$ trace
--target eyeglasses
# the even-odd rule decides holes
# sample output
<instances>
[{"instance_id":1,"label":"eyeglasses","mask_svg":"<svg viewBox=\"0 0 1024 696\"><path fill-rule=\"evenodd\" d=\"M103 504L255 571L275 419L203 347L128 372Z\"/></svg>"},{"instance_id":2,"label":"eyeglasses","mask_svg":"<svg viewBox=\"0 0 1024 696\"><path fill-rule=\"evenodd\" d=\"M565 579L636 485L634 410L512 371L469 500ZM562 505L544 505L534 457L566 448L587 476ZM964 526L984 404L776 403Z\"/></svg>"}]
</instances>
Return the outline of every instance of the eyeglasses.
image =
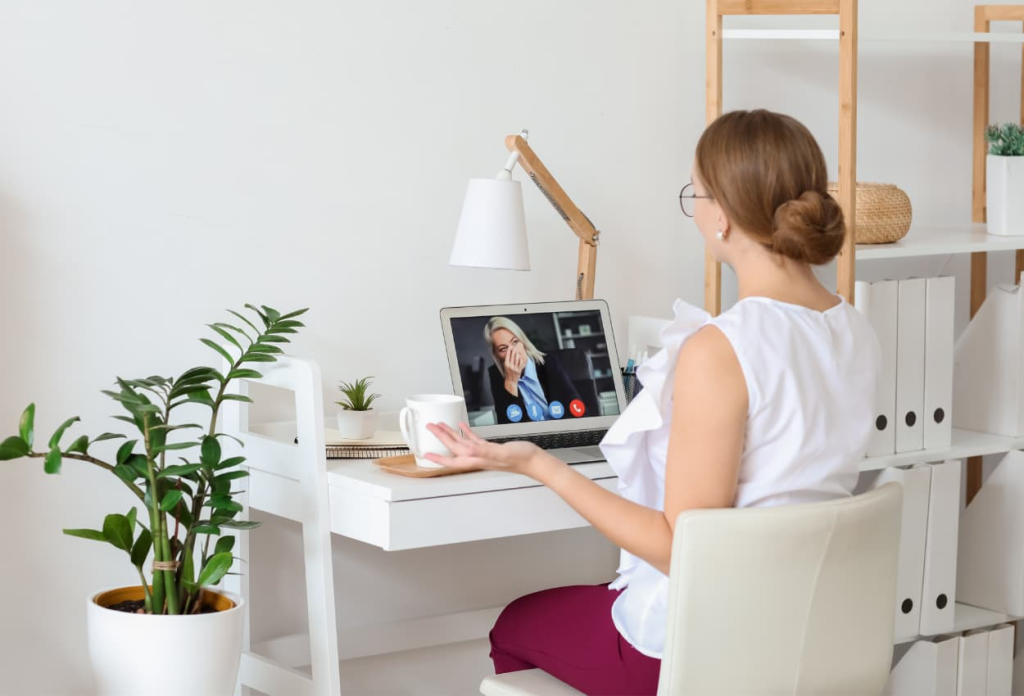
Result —
<instances>
[{"instance_id":1,"label":"eyeglasses","mask_svg":"<svg viewBox=\"0 0 1024 696\"><path fill-rule=\"evenodd\" d=\"M709 199L713 200L713 196L705 195L696 195L693 183L692 182L683 187L679 195L680 206L683 214L690 218L694 218L695 208L695 199Z\"/></svg>"}]
</instances>

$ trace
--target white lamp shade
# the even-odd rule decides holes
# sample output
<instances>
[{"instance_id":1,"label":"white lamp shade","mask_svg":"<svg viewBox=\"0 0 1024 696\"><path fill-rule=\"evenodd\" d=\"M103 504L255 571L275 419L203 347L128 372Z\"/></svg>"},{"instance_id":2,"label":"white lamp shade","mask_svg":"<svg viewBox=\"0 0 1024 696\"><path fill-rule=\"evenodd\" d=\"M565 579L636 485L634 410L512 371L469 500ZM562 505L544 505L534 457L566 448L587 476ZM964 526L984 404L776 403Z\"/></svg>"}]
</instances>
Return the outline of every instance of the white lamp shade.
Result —
<instances>
[{"instance_id":1,"label":"white lamp shade","mask_svg":"<svg viewBox=\"0 0 1024 696\"><path fill-rule=\"evenodd\" d=\"M519 270L530 270L529 255L521 186L519 181L492 179L470 179L450 260L450 265Z\"/></svg>"}]
</instances>

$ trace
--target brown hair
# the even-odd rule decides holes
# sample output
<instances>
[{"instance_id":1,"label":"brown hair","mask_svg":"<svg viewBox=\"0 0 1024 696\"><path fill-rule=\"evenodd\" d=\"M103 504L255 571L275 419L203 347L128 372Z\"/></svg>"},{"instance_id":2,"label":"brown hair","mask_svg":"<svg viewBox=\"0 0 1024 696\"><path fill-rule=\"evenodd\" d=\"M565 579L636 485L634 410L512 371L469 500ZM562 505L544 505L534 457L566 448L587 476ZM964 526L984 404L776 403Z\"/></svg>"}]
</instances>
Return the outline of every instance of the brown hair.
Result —
<instances>
[{"instance_id":1,"label":"brown hair","mask_svg":"<svg viewBox=\"0 0 1024 696\"><path fill-rule=\"evenodd\" d=\"M792 117L763 110L729 112L719 117L705 130L697 145L695 160L696 170L709 195L716 200L733 223L770 250L789 258L815 265L827 263L841 251L846 229L842 209L827 191L827 172L823 154L808 129Z\"/></svg>"}]
</instances>

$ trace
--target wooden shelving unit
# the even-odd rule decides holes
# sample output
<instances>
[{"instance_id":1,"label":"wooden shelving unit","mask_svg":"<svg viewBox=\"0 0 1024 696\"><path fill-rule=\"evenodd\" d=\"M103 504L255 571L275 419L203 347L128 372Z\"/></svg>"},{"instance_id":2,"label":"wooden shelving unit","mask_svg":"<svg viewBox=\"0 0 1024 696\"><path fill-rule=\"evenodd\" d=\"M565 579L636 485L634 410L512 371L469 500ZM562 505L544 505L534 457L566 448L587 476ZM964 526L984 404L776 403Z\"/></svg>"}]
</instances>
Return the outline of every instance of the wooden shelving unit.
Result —
<instances>
[{"instance_id":1,"label":"wooden shelving unit","mask_svg":"<svg viewBox=\"0 0 1024 696\"><path fill-rule=\"evenodd\" d=\"M987 146L984 133L989 121L990 87L990 43L977 41L974 46L974 89L972 205L972 220L980 224L986 222L986 162ZM977 5L975 9L974 29L976 33L989 33L992 21L1015 21L1024 22L1024 5ZM971 253L971 289L970 310L972 318L984 302L987 290L987 251ZM982 487L982 458L976 457L968 459L967 488L966 495L968 504ZM1014 279L1017 280L1024 271L1024 251L1017 250ZM1022 86L1020 112L1021 121L1024 122L1024 74L1022 74ZM1022 69L1024 69L1024 54L1022 54Z\"/></svg>"},{"instance_id":2,"label":"wooden shelving unit","mask_svg":"<svg viewBox=\"0 0 1024 696\"><path fill-rule=\"evenodd\" d=\"M853 302L857 261L963 254L971 254L970 303L972 318L984 301L987 288L987 254L991 252L1016 252L1015 279L1024 271L1024 238L987 235L985 224L985 160L987 149L983 135L989 119L990 43L1024 44L1024 34L990 33L992 21L1024 21L1024 5L976 5L973 32L886 32L860 37L860 41L889 42L966 42L974 44L974 98L972 197L972 224L948 226L915 225L902 241L885 245L854 245L854 234L850 234L838 259L838 293ZM857 0L707 0L707 123L722 114L722 40L839 41L839 200L850 229L855 229L856 213L853 193L856 181L857 65L858 49ZM981 457L1024 448L1024 439L954 429L951 446L943 450L910 452L867 458L861 464L862 471L964 458L968 460L967 502L981 489ZM723 29L723 17L737 15L839 15L839 29ZM955 605L955 633L1023 619L959 603ZM721 268L708 251L705 255L705 309L715 316L721 311ZM1021 119L1024 123L1024 73L1022 69Z\"/></svg>"}]
</instances>

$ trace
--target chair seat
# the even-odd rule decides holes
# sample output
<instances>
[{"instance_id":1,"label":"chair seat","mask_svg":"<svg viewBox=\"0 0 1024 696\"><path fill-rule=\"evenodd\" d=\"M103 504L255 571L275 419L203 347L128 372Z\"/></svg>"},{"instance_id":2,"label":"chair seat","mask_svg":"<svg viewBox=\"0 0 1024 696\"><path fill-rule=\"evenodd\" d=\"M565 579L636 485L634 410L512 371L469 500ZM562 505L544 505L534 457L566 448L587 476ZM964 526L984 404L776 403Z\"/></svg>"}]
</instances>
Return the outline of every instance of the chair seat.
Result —
<instances>
[{"instance_id":1,"label":"chair seat","mask_svg":"<svg viewBox=\"0 0 1024 696\"><path fill-rule=\"evenodd\" d=\"M584 696L581 692L539 669L529 669L489 677L483 680L480 687L481 694L485 696Z\"/></svg>"}]
</instances>

